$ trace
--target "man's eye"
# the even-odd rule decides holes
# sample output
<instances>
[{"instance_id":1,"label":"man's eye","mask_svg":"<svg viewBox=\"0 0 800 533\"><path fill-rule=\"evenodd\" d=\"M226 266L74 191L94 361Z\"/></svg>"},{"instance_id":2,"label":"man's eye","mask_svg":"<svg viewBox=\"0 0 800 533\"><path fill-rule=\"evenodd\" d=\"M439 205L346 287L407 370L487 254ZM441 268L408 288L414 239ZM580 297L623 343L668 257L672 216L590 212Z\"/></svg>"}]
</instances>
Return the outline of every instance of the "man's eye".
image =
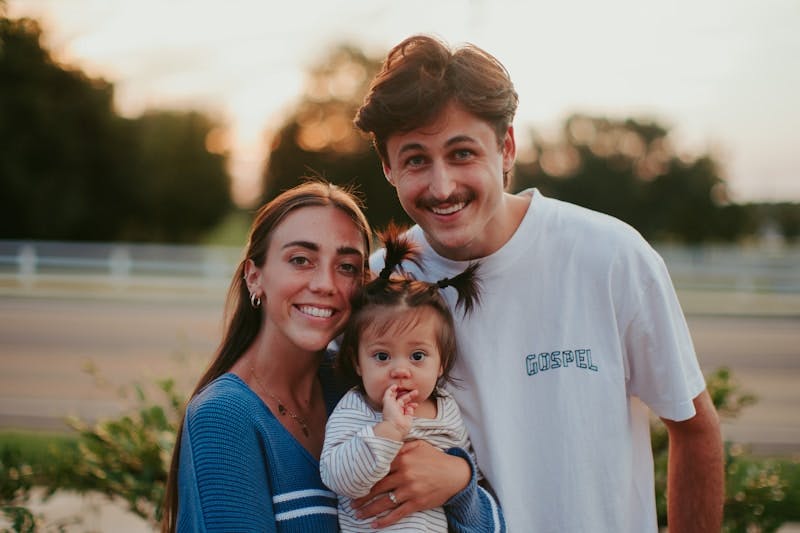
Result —
<instances>
[{"instance_id":1,"label":"man's eye","mask_svg":"<svg viewBox=\"0 0 800 533\"><path fill-rule=\"evenodd\" d=\"M416 351L412 353L410 357L412 361L419 362L423 360L426 356L425 352L420 351Z\"/></svg>"},{"instance_id":2,"label":"man's eye","mask_svg":"<svg viewBox=\"0 0 800 533\"><path fill-rule=\"evenodd\" d=\"M390 357L388 353L384 352L378 352L373 355L373 357L378 361L383 362L388 361Z\"/></svg>"},{"instance_id":3,"label":"man's eye","mask_svg":"<svg viewBox=\"0 0 800 533\"><path fill-rule=\"evenodd\" d=\"M406 165L414 167L423 165L425 162L425 157L420 155L416 156L413 156L409 157L406 161Z\"/></svg>"},{"instance_id":4,"label":"man's eye","mask_svg":"<svg viewBox=\"0 0 800 533\"><path fill-rule=\"evenodd\" d=\"M470 158L473 154L472 150L466 149L459 149L461 150L456 150L454 153L454 158L457 160L462 160Z\"/></svg>"},{"instance_id":5,"label":"man's eye","mask_svg":"<svg viewBox=\"0 0 800 533\"><path fill-rule=\"evenodd\" d=\"M289 262L294 265L300 266L309 264L309 260L307 257L301 256L294 256L289 259Z\"/></svg>"}]
</instances>

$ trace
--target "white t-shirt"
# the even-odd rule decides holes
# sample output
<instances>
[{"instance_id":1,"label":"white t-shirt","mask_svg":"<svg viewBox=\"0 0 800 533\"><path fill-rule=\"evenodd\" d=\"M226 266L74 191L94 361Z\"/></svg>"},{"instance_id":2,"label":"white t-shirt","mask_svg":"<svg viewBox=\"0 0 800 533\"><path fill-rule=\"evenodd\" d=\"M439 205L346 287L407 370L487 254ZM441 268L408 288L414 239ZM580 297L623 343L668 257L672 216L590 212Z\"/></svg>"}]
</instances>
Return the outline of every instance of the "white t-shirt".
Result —
<instances>
[{"instance_id":1,"label":"white t-shirt","mask_svg":"<svg viewBox=\"0 0 800 533\"><path fill-rule=\"evenodd\" d=\"M657 531L648 407L661 417L682 421L695 415L692 399L706 388L685 320L663 260L634 229L615 218L543 196L536 189L522 192L533 197L518 230L500 250L480 261L481 301L468 318L455 310L459 354L453 373L462 388L450 388L460 407L482 472L497 493L510 532L562 533L585 532L641 533ZM421 245L424 271L405 265L417 277L434 281L463 271L469 263L444 259L431 248L417 225L409 233ZM370 258L374 271L383 267L381 250ZM452 288L443 292L453 308L457 296Z\"/></svg>"}]
</instances>

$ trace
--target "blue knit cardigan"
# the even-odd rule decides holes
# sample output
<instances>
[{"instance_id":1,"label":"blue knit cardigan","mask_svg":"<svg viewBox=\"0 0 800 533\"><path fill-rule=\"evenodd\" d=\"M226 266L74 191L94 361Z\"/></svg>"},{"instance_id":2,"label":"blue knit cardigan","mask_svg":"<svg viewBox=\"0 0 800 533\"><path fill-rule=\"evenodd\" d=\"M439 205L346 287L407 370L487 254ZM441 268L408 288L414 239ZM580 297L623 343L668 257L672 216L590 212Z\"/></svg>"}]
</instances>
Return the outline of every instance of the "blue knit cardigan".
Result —
<instances>
[{"instance_id":1,"label":"blue knit cardigan","mask_svg":"<svg viewBox=\"0 0 800 533\"><path fill-rule=\"evenodd\" d=\"M255 393L236 375L227 373L214 380L192 399L187 407L182 436L178 484L177 532L338 532L337 497L321 482L318 461L290 435ZM502 513L490 495L476 484L475 464L470 463L473 474L469 485L445 505L451 531L476 532L505 530ZM340 396L328 372L320 371L329 414ZM448 453L471 459L462 449L451 449Z\"/></svg>"}]
</instances>

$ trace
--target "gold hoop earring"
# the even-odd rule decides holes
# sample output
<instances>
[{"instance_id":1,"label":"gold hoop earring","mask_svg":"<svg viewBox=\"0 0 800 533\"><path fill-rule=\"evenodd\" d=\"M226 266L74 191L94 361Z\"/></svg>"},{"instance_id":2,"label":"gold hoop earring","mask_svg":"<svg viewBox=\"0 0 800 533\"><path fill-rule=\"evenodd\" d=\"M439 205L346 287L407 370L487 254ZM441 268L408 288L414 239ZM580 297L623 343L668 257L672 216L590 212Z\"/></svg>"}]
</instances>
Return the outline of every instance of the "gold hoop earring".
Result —
<instances>
[{"instance_id":1,"label":"gold hoop earring","mask_svg":"<svg viewBox=\"0 0 800 533\"><path fill-rule=\"evenodd\" d=\"M252 309L256 309L260 308L261 304L261 298L254 292L250 294L250 301Z\"/></svg>"}]
</instances>

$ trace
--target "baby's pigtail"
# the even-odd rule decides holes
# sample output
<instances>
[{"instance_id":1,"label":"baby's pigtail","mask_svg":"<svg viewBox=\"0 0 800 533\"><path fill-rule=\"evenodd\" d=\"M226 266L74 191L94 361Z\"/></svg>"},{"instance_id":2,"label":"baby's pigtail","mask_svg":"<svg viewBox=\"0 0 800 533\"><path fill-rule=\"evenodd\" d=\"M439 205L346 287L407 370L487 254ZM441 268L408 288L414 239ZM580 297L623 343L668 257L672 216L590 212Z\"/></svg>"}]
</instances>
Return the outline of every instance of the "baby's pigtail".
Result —
<instances>
[{"instance_id":1,"label":"baby's pigtail","mask_svg":"<svg viewBox=\"0 0 800 533\"><path fill-rule=\"evenodd\" d=\"M475 262L461 273L451 278L445 278L436 282L436 286L440 289L450 286L456 289L458 293L456 308L463 307L465 316L470 314L474 307L480 303L480 280L478 275L478 271L480 267L480 262Z\"/></svg>"},{"instance_id":2,"label":"baby's pigtail","mask_svg":"<svg viewBox=\"0 0 800 533\"><path fill-rule=\"evenodd\" d=\"M385 266L379 276L384 279L388 279L392 272L402 267L402 262L409 261L419 266L419 254L417 245L409 240L405 234L406 228L401 227L392 222L390 222L386 229L377 234L382 242L385 249Z\"/></svg>"}]
</instances>

